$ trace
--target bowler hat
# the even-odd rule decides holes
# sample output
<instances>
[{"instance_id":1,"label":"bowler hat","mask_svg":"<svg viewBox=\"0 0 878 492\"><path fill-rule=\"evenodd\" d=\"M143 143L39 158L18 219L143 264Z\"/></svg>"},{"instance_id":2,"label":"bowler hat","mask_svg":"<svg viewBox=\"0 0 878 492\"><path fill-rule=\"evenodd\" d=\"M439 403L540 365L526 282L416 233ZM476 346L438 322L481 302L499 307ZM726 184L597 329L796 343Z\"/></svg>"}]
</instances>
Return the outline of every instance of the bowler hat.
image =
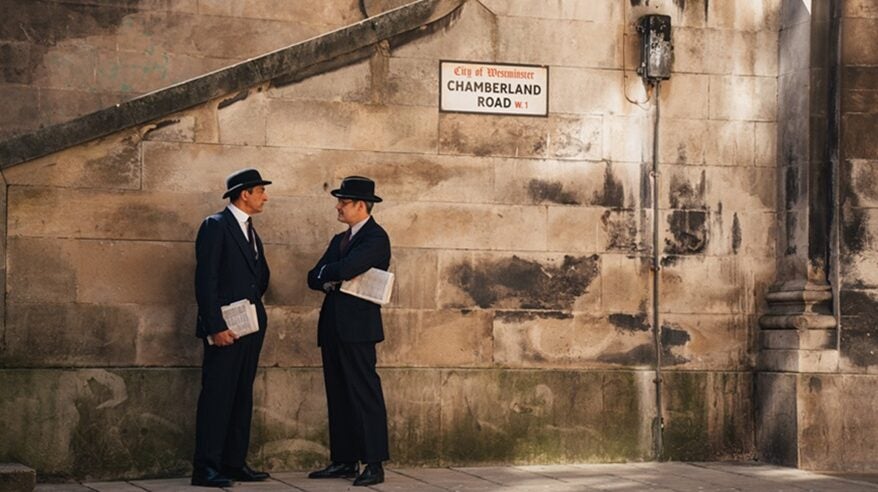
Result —
<instances>
[{"instance_id":1,"label":"bowler hat","mask_svg":"<svg viewBox=\"0 0 878 492\"><path fill-rule=\"evenodd\" d=\"M247 168L235 172L227 177L226 182L227 186L227 190L222 197L226 198L237 191L260 185L267 185L272 183L271 181L263 180L258 170L251 168Z\"/></svg>"},{"instance_id":2,"label":"bowler hat","mask_svg":"<svg viewBox=\"0 0 878 492\"><path fill-rule=\"evenodd\" d=\"M346 198L371 202L380 202L383 200L374 194L375 182L368 178L359 176L350 176L343 179L339 189L332 190L330 193L337 198Z\"/></svg>"}]
</instances>

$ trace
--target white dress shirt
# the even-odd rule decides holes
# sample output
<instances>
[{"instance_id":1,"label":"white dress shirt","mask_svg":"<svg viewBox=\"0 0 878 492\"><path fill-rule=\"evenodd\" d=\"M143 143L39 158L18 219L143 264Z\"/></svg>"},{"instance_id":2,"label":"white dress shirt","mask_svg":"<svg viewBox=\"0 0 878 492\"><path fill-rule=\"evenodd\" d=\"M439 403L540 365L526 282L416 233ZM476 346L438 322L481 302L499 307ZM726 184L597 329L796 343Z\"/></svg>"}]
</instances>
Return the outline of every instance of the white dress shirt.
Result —
<instances>
[{"instance_id":1,"label":"white dress shirt","mask_svg":"<svg viewBox=\"0 0 878 492\"><path fill-rule=\"evenodd\" d=\"M230 203L227 208L228 208L237 220L246 240L249 242L250 240L249 235L248 220L251 217L234 205ZM256 247L254 240L254 251Z\"/></svg>"}]
</instances>

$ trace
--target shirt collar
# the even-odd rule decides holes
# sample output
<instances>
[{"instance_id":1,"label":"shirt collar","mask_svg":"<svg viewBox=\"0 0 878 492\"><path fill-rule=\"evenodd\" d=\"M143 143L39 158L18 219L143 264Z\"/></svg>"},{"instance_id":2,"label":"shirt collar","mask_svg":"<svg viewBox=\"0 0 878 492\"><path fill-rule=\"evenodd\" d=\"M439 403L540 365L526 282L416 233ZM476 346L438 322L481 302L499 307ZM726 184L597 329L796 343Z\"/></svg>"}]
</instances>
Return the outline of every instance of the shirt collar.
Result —
<instances>
[{"instance_id":1,"label":"shirt collar","mask_svg":"<svg viewBox=\"0 0 878 492\"><path fill-rule=\"evenodd\" d=\"M368 216L367 218L351 226L351 237L353 237L368 221L371 217L372 216Z\"/></svg>"},{"instance_id":2,"label":"shirt collar","mask_svg":"<svg viewBox=\"0 0 878 492\"><path fill-rule=\"evenodd\" d=\"M239 223L245 223L251 217L233 204L230 203L227 208L229 209Z\"/></svg>"}]
</instances>

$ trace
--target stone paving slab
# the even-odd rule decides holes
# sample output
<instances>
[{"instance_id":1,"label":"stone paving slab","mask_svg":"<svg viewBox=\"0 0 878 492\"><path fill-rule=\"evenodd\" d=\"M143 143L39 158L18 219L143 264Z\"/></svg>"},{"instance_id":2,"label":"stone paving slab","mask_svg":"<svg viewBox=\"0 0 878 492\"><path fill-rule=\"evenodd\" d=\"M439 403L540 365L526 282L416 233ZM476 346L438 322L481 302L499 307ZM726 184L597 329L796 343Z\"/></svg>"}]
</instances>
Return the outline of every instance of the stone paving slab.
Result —
<instances>
[{"instance_id":1,"label":"stone paving slab","mask_svg":"<svg viewBox=\"0 0 878 492\"><path fill-rule=\"evenodd\" d=\"M386 469L386 483L367 488L353 487L351 479L309 480L306 472L289 472L273 473L270 480L258 483L239 483L227 490L238 492L258 492L281 491L321 492L375 490L386 492L489 492L493 491L514 492L644 491L661 492L735 491L770 492L831 491L877 492L878 484L771 465L744 463L674 463L589 464ZM189 477L170 479L54 484L38 484L35 490L50 492L205 492L211 489L189 486Z\"/></svg>"}]
</instances>

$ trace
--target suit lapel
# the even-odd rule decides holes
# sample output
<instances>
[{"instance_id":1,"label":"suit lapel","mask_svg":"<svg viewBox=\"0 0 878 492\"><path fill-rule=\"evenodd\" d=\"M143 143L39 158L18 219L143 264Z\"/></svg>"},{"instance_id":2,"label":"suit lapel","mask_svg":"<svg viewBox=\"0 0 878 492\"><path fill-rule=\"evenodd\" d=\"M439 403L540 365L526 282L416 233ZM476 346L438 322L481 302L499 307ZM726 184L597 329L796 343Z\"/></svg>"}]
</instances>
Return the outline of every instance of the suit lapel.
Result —
<instances>
[{"instance_id":1,"label":"suit lapel","mask_svg":"<svg viewBox=\"0 0 878 492\"><path fill-rule=\"evenodd\" d=\"M225 208L223 212L226 219L226 224L239 247L242 253L245 257L249 266L254 273L256 273L256 268L254 254L251 247L244 234L236 218L228 208Z\"/></svg>"},{"instance_id":2,"label":"suit lapel","mask_svg":"<svg viewBox=\"0 0 878 492\"><path fill-rule=\"evenodd\" d=\"M374 219L370 216L366 223L363 226L353 237L348 247L345 255L352 250L355 245L366 236L369 231L373 226L375 224Z\"/></svg>"}]
</instances>

